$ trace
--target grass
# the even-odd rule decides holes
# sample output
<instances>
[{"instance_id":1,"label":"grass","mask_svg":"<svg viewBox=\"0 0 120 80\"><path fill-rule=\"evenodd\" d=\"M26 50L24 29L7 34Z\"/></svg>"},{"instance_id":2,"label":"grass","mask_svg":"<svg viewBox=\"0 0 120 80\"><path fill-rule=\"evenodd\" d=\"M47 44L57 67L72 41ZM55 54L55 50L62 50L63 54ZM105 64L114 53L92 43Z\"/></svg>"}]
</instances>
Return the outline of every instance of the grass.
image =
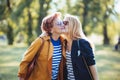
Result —
<instances>
[{"instance_id":1,"label":"grass","mask_svg":"<svg viewBox=\"0 0 120 80\"><path fill-rule=\"evenodd\" d=\"M95 56L96 60L99 78L101 80L120 80L120 52L114 51L112 50L112 46L98 46L100 45L96 46ZM20 47L14 46L0 46L0 80L17 80L17 76L18 68L20 62L22 58L22 56L25 51L27 47L23 47L19 46Z\"/></svg>"},{"instance_id":2,"label":"grass","mask_svg":"<svg viewBox=\"0 0 120 80\"><path fill-rule=\"evenodd\" d=\"M26 48L27 47L22 47L8 46L0 46L0 80L17 80L17 75L19 63L22 58L22 56Z\"/></svg>"},{"instance_id":3,"label":"grass","mask_svg":"<svg viewBox=\"0 0 120 80\"><path fill-rule=\"evenodd\" d=\"M120 52L114 51L112 46L103 46L105 47L101 46L97 46L96 54L95 54L97 65L98 72L100 80L120 80Z\"/></svg>"}]
</instances>

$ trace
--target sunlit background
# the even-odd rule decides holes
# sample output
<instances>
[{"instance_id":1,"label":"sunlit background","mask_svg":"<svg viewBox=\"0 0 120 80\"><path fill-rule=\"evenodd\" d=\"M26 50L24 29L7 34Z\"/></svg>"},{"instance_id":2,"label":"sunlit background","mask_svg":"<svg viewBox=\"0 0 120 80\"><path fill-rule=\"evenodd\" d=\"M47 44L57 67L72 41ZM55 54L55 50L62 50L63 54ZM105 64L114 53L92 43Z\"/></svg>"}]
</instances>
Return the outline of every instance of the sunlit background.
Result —
<instances>
[{"instance_id":1,"label":"sunlit background","mask_svg":"<svg viewBox=\"0 0 120 80\"><path fill-rule=\"evenodd\" d=\"M120 42L119 45L118 42L119 42L120 34L120 0L0 0L0 80L17 80L17 73L19 64L25 51L34 39L38 37L41 33L40 26L42 19L49 14L53 14L52 13L57 11L62 13L62 17L63 19L65 14L71 14L77 16L81 22L84 32L90 41L94 43L95 45L95 49L96 65L98 70L99 78L101 80L120 80ZM115 47L118 44L118 46L117 50Z\"/></svg>"}]
</instances>

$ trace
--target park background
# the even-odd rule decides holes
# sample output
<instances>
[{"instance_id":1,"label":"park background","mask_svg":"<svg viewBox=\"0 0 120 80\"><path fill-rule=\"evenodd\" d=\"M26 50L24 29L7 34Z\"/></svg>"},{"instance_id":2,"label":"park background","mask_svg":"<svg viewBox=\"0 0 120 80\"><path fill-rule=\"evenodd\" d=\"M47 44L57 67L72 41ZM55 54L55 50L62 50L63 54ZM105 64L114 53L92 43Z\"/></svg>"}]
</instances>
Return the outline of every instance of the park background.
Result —
<instances>
[{"instance_id":1,"label":"park background","mask_svg":"<svg viewBox=\"0 0 120 80\"><path fill-rule=\"evenodd\" d=\"M95 45L95 52L96 64L98 72L99 78L101 80L120 80L120 51L115 50L114 47L117 43L120 36L120 0L0 0L0 80L17 80L17 74L19 66L19 64L22 58L25 51L31 43L36 37L40 35L41 32L40 27L41 22L43 18L49 14L51 14L54 12L58 11L62 13L62 15L64 15L68 13L74 15L78 16L82 24L82 25L84 32L90 41L91 40Z\"/></svg>"}]
</instances>

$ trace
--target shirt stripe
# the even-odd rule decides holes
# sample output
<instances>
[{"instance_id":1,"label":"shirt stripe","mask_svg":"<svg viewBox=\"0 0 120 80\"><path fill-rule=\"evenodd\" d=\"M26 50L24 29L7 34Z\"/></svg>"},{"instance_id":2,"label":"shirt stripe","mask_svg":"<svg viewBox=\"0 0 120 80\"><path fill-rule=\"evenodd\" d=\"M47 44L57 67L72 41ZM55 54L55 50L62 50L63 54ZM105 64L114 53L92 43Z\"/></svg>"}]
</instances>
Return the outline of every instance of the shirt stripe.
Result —
<instances>
[{"instance_id":1,"label":"shirt stripe","mask_svg":"<svg viewBox=\"0 0 120 80\"><path fill-rule=\"evenodd\" d=\"M66 61L68 74L67 75L68 80L75 80L74 74L73 71L72 63L71 58L71 53L67 51L66 54Z\"/></svg>"},{"instance_id":2,"label":"shirt stripe","mask_svg":"<svg viewBox=\"0 0 120 80\"><path fill-rule=\"evenodd\" d=\"M55 42L52 38L51 40L54 48L52 59L52 80L56 80L58 75L59 67L59 66L61 59L61 50L62 52L61 47L60 39L59 39L56 41Z\"/></svg>"}]
</instances>

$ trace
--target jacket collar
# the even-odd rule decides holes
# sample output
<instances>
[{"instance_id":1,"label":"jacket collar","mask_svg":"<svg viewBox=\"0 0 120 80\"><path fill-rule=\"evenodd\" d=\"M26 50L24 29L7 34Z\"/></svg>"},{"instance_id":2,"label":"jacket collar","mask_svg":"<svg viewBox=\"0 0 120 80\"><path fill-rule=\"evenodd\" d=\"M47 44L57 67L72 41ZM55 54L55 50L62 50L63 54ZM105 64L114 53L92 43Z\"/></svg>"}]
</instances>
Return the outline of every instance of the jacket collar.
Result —
<instances>
[{"instance_id":1,"label":"jacket collar","mask_svg":"<svg viewBox=\"0 0 120 80\"><path fill-rule=\"evenodd\" d=\"M42 37L46 42L46 40L50 40L50 36L44 36Z\"/></svg>"},{"instance_id":2,"label":"jacket collar","mask_svg":"<svg viewBox=\"0 0 120 80\"><path fill-rule=\"evenodd\" d=\"M42 38L45 40L50 40L50 36L43 36ZM60 35L60 39L62 43L65 43L63 42L67 40L61 36Z\"/></svg>"},{"instance_id":3,"label":"jacket collar","mask_svg":"<svg viewBox=\"0 0 120 80\"><path fill-rule=\"evenodd\" d=\"M63 57L66 58L65 50L66 46L66 39L64 37L60 36L60 39L62 47L61 47L63 51L62 52ZM50 44L49 48L50 46L50 49L51 53L50 51L48 59L49 61L52 56L53 52L51 51L53 46L51 46L52 44L51 42ZM43 36L42 38L46 41L50 41L50 36Z\"/></svg>"}]
</instances>

